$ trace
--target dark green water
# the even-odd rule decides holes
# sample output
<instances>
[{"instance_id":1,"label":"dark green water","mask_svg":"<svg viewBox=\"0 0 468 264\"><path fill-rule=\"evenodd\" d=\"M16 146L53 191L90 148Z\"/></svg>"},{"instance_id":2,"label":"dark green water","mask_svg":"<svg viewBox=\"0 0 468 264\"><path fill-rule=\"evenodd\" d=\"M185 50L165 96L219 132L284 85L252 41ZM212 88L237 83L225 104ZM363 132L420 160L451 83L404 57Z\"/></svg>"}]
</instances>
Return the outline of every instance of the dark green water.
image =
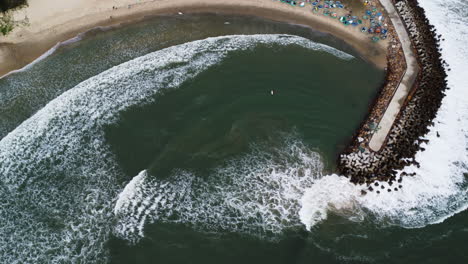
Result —
<instances>
[{"instance_id":1,"label":"dark green water","mask_svg":"<svg viewBox=\"0 0 468 264\"><path fill-rule=\"evenodd\" d=\"M236 234L219 234L199 233L180 225L170 225L162 224L150 226L147 230L148 236L135 246L129 247L123 241L111 240L110 244L112 249L112 263L279 263L283 264L292 263L435 263L455 263L464 262L468 257L463 246L466 240L467 232L465 221L468 216L466 211L449 219L442 225L429 226L422 229L380 228L368 222L364 223L355 223L341 220L337 216L329 218L326 224L314 229L311 233L299 232L287 234L279 242L270 242Z\"/></svg>"},{"instance_id":2,"label":"dark green water","mask_svg":"<svg viewBox=\"0 0 468 264\"><path fill-rule=\"evenodd\" d=\"M252 17L236 16L221 16L208 14L203 16L166 16L149 19L140 23L129 25L113 30L96 29L84 35L84 39L59 48L60 52L56 52L39 63L34 65L27 72L20 72L0 80L0 136L4 136L24 120L57 96L81 82L105 70L134 58L141 56L153 51L195 40L224 35L247 34L280 34L287 33L305 37L315 41L329 45L357 56L354 51L340 40L300 26L293 26Z\"/></svg>"},{"instance_id":3,"label":"dark green water","mask_svg":"<svg viewBox=\"0 0 468 264\"><path fill-rule=\"evenodd\" d=\"M293 47L272 49L265 47L246 52L238 52L232 55L224 62L204 72L196 78L187 82L178 89L165 92L163 96L158 95L156 103L129 110L122 114L121 121L108 130L109 141L119 156L119 161L131 178L146 167L157 176L165 175L172 169L177 168L202 170L211 168L223 161L247 152L251 143L265 143L272 146L279 145L281 134L296 132L311 147L323 155L329 170L333 168L335 159L363 119L368 105L382 79L381 72L357 60L345 61L328 54Z\"/></svg>"},{"instance_id":4,"label":"dark green water","mask_svg":"<svg viewBox=\"0 0 468 264\"><path fill-rule=\"evenodd\" d=\"M7 262L44 263L388 263L461 263L467 259L463 245L467 238L466 211L440 224L417 229L406 229L375 218L371 212L358 222L344 211L330 211L326 220L306 231L298 216L302 196L314 177L333 172L334 161L364 117L369 104L382 81L383 73L361 59L346 45L334 38L305 28L250 17L198 15L194 16L161 17L109 31L95 30L80 41L60 48L57 52L24 71L0 80L0 136L4 136L56 97L85 80L122 63L156 50L207 37L232 34L285 33L303 36L355 55L353 60L345 60L326 52L308 49L294 45L259 45L252 49L231 52L226 58L175 89L160 89L147 103L134 105L118 113L116 120L97 131L99 120L95 122L93 108L105 108L105 104L85 104L92 99L77 93L77 99L65 107L76 112L45 113L54 117L49 120L43 112L33 125L48 126L41 135L14 133L0 142L1 201L0 253ZM117 229L120 219L114 215L114 206L121 190L145 168L149 174L132 205L153 220L143 221L143 234L136 240L126 237ZM337 195L347 195L347 185L337 185L337 191L324 183L324 189ZM116 91L128 79L118 79L121 83L102 80L102 86L115 85ZM91 82L90 86L103 98L113 94L99 94L99 87ZM150 208L160 198L165 202L155 210ZM144 84L128 83L128 92ZM323 171L316 172L316 163L323 165ZM193 175L185 177L179 175L181 171ZM180 66L176 64L167 66L167 70ZM113 99L126 99L123 93ZM86 130L75 133L68 128ZM103 143L96 135L103 134Z\"/></svg>"}]
</instances>

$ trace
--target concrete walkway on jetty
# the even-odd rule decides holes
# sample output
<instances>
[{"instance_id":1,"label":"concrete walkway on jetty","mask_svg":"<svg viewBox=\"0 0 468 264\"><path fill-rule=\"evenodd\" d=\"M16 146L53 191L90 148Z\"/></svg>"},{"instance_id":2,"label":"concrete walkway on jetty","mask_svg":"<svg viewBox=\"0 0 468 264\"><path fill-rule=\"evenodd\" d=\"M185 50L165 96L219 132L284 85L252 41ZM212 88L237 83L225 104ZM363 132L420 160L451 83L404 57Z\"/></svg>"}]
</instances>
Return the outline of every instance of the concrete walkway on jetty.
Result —
<instances>
[{"instance_id":1,"label":"concrete walkway on jetty","mask_svg":"<svg viewBox=\"0 0 468 264\"><path fill-rule=\"evenodd\" d=\"M415 81L419 71L419 66L411 46L411 41L405 27L396 10L391 0L379 0L386 10L394 26L401 43L407 66L406 71L399 85L378 125L378 130L373 134L369 144L370 149L374 151L379 151L383 145L389 132L399 113Z\"/></svg>"}]
</instances>

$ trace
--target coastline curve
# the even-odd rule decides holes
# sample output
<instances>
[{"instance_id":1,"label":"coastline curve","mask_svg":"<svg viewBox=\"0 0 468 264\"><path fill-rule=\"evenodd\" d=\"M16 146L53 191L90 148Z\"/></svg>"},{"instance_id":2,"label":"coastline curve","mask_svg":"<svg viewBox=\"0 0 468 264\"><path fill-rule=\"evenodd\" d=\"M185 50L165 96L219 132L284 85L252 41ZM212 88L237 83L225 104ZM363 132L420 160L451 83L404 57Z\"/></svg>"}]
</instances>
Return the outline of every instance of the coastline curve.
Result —
<instances>
[{"instance_id":1,"label":"coastline curve","mask_svg":"<svg viewBox=\"0 0 468 264\"><path fill-rule=\"evenodd\" d=\"M216 0L170 0L147 1L136 4L132 1L124 0L118 2L119 6L115 7L115 1L101 1L96 7L90 8L96 3L92 1L84 1L71 9L60 10L60 5L54 8L55 2L48 0L39 0L31 3L30 7L17 11L14 15L19 19L27 16L31 25L26 28L19 28L6 37L0 37L0 76L4 76L11 71L19 69L31 63L58 43L71 39L86 31L99 27L115 26L140 21L149 16L168 14L218 13L223 14L245 15L261 17L275 21L303 25L318 31L330 34L348 43L366 60L383 69L387 64L386 53L387 41L381 41L373 44L368 37L360 32L358 28L345 27L335 20L313 14L310 9L296 8L279 2L267 0L239 0L235 2ZM40 4L50 7L49 9L39 8Z\"/></svg>"}]
</instances>

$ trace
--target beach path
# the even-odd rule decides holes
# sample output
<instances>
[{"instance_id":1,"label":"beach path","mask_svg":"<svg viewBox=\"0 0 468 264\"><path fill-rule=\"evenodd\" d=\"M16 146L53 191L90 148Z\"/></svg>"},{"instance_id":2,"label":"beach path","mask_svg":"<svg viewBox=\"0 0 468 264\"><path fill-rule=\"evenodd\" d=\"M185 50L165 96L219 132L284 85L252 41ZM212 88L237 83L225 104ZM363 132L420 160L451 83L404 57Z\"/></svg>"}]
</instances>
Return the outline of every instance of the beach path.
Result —
<instances>
[{"instance_id":1,"label":"beach path","mask_svg":"<svg viewBox=\"0 0 468 264\"><path fill-rule=\"evenodd\" d=\"M403 50L407 66L406 71L399 85L378 125L378 130L373 134L369 144L370 149L374 151L379 151L383 145L391 128L397 117L417 77L419 70L419 66L415 55L411 46L411 41L406 29L395 8L391 0L380 0L381 4L384 6L394 26L400 40Z\"/></svg>"}]
</instances>

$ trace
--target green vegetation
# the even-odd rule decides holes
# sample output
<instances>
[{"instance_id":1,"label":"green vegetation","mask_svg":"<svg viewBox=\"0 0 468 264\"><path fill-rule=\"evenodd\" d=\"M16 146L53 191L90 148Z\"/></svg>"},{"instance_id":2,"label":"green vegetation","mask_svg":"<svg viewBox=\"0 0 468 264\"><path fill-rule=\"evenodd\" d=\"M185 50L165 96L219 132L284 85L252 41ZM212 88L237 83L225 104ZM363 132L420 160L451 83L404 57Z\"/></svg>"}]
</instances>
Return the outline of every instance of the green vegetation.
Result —
<instances>
[{"instance_id":1,"label":"green vegetation","mask_svg":"<svg viewBox=\"0 0 468 264\"><path fill-rule=\"evenodd\" d=\"M17 25L26 24L27 24L27 19L24 20L26 21L15 21L10 11L19 8L23 7L27 5L27 0L0 0L0 33L5 36L6 35L12 31Z\"/></svg>"},{"instance_id":2,"label":"green vegetation","mask_svg":"<svg viewBox=\"0 0 468 264\"><path fill-rule=\"evenodd\" d=\"M14 29L15 24L10 14L6 13L5 13L1 15L0 20L0 31L2 35L6 35Z\"/></svg>"}]
</instances>

